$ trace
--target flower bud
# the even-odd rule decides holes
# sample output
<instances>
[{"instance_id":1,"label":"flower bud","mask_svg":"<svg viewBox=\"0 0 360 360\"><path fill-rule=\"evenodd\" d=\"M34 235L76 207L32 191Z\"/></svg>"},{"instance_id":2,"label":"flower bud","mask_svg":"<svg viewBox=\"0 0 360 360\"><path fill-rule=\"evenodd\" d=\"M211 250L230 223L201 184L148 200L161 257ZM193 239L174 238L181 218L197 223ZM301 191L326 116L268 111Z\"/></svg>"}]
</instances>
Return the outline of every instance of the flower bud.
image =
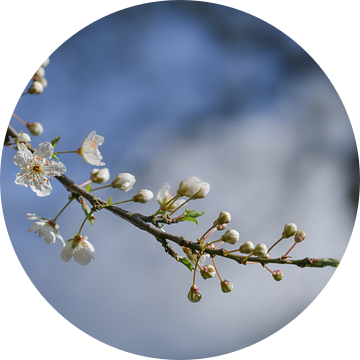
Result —
<instances>
[{"instance_id":1,"label":"flower bud","mask_svg":"<svg viewBox=\"0 0 360 360\"><path fill-rule=\"evenodd\" d=\"M112 187L117 188L124 191L128 191L131 190L136 180L134 176L128 173L121 173L117 175L115 179L111 184Z\"/></svg>"},{"instance_id":2,"label":"flower bud","mask_svg":"<svg viewBox=\"0 0 360 360\"><path fill-rule=\"evenodd\" d=\"M234 244L238 241L240 236L238 232L239 231L237 231L233 229L230 229L226 231L226 232L221 238L222 241L232 244Z\"/></svg>"},{"instance_id":3,"label":"flower bud","mask_svg":"<svg viewBox=\"0 0 360 360\"><path fill-rule=\"evenodd\" d=\"M273 277L276 281L280 281L282 280L284 275L283 271L279 270L275 270L272 275Z\"/></svg>"},{"instance_id":4,"label":"flower bud","mask_svg":"<svg viewBox=\"0 0 360 360\"><path fill-rule=\"evenodd\" d=\"M193 197L201 188L202 183L200 179L196 176L192 176L182 181L181 182L177 191L177 193L181 196Z\"/></svg>"},{"instance_id":5,"label":"flower bud","mask_svg":"<svg viewBox=\"0 0 360 360\"><path fill-rule=\"evenodd\" d=\"M218 231L225 230L227 228L227 224L220 224L216 226L216 227Z\"/></svg>"},{"instance_id":6,"label":"flower bud","mask_svg":"<svg viewBox=\"0 0 360 360\"><path fill-rule=\"evenodd\" d=\"M40 77L40 78L45 76L45 69L41 66L36 72L34 75L35 76Z\"/></svg>"},{"instance_id":7,"label":"flower bud","mask_svg":"<svg viewBox=\"0 0 360 360\"><path fill-rule=\"evenodd\" d=\"M29 130L31 134L31 135L35 136L40 135L43 133L43 128L41 124L42 123L36 122L28 122L26 125L26 126Z\"/></svg>"},{"instance_id":8,"label":"flower bud","mask_svg":"<svg viewBox=\"0 0 360 360\"><path fill-rule=\"evenodd\" d=\"M197 286L195 285L192 285L188 294L188 298L191 302L195 303L200 301L202 296L202 295Z\"/></svg>"},{"instance_id":9,"label":"flower bud","mask_svg":"<svg viewBox=\"0 0 360 360\"><path fill-rule=\"evenodd\" d=\"M49 64L50 60L48 57L43 63L42 66L44 68Z\"/></svg>"},{"instance_id":10,"label":"flower bud","mask_svg":"<svg viewBox=\"0 0 360 360\"><path fill-rule=\"evenodd\" d=\"M223 211L219 214L219 216L217 220L215 220L214 225L220 225L228 223L231 221L231 216L229 212Z\"/></svg>"},{"instance_id":11,"label":"flower bud","mask_svg":"<svg viewBox=\"0 0 360 360\"><path fill-rule=\"evenodd\" d=\"M205 265L200 271L201 276L205 279L212 278L216 275L216 271L214 267L211 265Z\"/></svg>"},{"instance_id":12,"label":"flower bud","mask_svg":"<svg viewBox=\"0 0 360 360\"><path fill-rule=\"evenodd\" d=\"M267 253L267 248L265 244L259 243L261 244L257 244L254 249L253 252L254 255L260 257L266 257Z\"/></svg>"},{"instance_id":13,"label":"flower bud","mask_svg":"<svg viewBox=\"0 0 360 360\"><path fill-rule=\"evenodd\" d=\"M17 142L24 142L26 143L31 141L31 140L30 136L26 133L24 133L21 131L20 130L19 135L17 139Z\"/></svg>"},{"instance_id":14,"label":"flower bud","mask_svg":"<svg viewBox=\"0 0 360 360\"><path fill-rule=\"evenodd\" d=\"M254 246L252 242L250 241L246 241L245 243L240 246L239 250L241 253L248 254L252 253L253 249L254 251Z\"/></svg>"},{"instance_id":15,"label":"flower bud","mask_svg":"<svg viewBox=\"0 0 360 360\"><path fill-rule=\"evenodd\" d=\"M234 285L229 281L224 279L224 280L221 281L221 290L225 293L231 292L233 289Z\"/></svg>"},{"instance_id":16,"label":"flower bud","mask_svg":"<svg viewBox=\"0 0 360 360\"><path fill-rule=\"evenodd\" d=\"M99 169L96 168L92 170L90 179L92 182L101 184L108 181L110 178L109 168L105 168Z\"/></svg>"},{"instance_id":17,"label":"flower bud","mask_svg":"<svg viewBox=\"0 0 360 360\"><path fill-rule=\"evenodd\" d=\"M40 81L34 81L28 91L31 94L41 94L43 92L44 88Z\"/></svg>"},{"instance_id":18,"label":"flower bud","mask_svg":"<svg viewBox=\"0 0 360 360\"><path fill-rule=\"evenodd\" d=\"M42 77L36 80L41 83L45 89L47 86L47 82L46 78Z\"/></svg>"},{"instance_id":19,"label":"flower bud","mask_svg":"<svg viewBox=\"0 0 360 360\"><path fill-rule=\"evenodd\" d=\"M306 237L306 233L302 230L298 230L295 234L295 236L294 241L298 243L303 241Z\"/></svg>"},{"instance_id":20,"label":"flower bud","mask_svg":"<svg viewBox=\"0 0 360 360\"><path fill-rule=\"evenodd\" d=\"M145 203L152 199L153 198L153 194L150 190L142 189L133 197L133 200L134 202Z\"/></svg>"},{"instance_id":21,"label":"flower bud","mask_svg":"<svg viewBox=\"0 0 360 360\"><path fill-rule=\"evenodd\" d=\"M202 181L200 190L191 198L196 199L204 198L209 192L210 190L210 184Z\"/></svg>"},{"instance_id":22,"label":"flower bud","mask_svg":"<svg viewBox=\"0 0 360 360\"><path fill-rule=\"evenodd\" d=\"M293 223L289 223L285 224L283 233L282 234L283 238L288 238L294 235L296 235L295 234L297 230L297 226Z\"/></svg>"}]
</instances>

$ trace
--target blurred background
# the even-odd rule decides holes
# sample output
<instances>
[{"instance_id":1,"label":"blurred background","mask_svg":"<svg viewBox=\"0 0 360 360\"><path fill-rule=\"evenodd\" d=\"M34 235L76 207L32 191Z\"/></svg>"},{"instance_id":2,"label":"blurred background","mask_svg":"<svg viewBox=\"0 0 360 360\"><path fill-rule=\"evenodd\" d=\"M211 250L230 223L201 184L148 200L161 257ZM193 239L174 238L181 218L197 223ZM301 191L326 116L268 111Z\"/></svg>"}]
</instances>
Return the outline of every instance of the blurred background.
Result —
<instances>
[{"instance_id":1,"label":"blurred background","mask_svg":"<svg viewBox=\"0 0 360 360\"><path fill-rule=\"evenodd\" d=\"M279 238L286 222L294 222L307 233L307 239L292 251L293 258L314 257L330 257L341 260L353 229L358 201L359 172L356 145L350 123L341 101L330 81L310 56L298 45L274 27L248 14L226 7L200 2L162 2L142 5L115 13L88 26L68 40L53 53L45 75L49 84L41 95L27 95L21 98L14 112L24 120L41 122L45 130L41 136L32 138L33 146L61 135L57 150L76 150L92 130L106 138L100 150L113 178L120 172L131 172L137 179L133 191L101 190L97 195L119 201L131 198L139 189L146 188L156 193L168 181L175 192L181 180L194 174L212 185L208 197L189 203L189 208L206 211L197 225L189 223L166 227L167 231L194 241L208 229L222 210L232 213L231 227L241 233L240 241L264 242L269 246ZM218 279L203 280L199 275L196 282L204 297L198 304L189 303L187 294L192 283L192 273L166 254L154 238L105 211L97 212L95 226L85 225L83 232L96 249L95 260L83 267L73 261L66 263L60 259L61 243L48 245L35 234L26 232L33 222L26 219L26 212L53 219L67 201L68 192L59 183L53 182L53 193L48 198L38 198L31 190L13 184L18 169L12 162L14 151L6 147L3 153L1 177L4 214L10 238L19 259L32 282L49 303L63 316L78 328L106 344L136 354L158 358L181 359L210 357L238 350L251 345L274 333L298 316L319 294L336 269L302 269L290 266L268 266L285 271L282 282L275 282L267 271L258 265L241 266L229 260L216 259L220 275L234 283L234 291L222 294ZM65 240L76 234L83 219L79 204L74 203L59 217L60 232ZM74 154L63 154L60 159L68 168L66 175L79 184L87 180L93 167ZM125 209L149 215L158 209L154 198L149 204L126 204ZM280 256L290 248L293 240L285 240L272 251L272 256ZM17 130L26 130L13 118L10 123ZM215 240L222 235L215 233L210 239ZM173 245L181 256L182 250Z\"/></svg>"}]
</instances>

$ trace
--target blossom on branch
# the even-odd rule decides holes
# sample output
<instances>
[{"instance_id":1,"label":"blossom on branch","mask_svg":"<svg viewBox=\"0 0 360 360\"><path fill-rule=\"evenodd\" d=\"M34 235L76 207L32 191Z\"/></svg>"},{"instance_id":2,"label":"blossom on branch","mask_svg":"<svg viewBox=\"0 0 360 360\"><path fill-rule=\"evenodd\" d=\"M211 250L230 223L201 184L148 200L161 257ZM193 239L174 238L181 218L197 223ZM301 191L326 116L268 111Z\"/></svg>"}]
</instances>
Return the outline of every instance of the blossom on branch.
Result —
<instances>
[{"instance_id":1,"label":"blossom on branch","mask_svg":"<svg viewBox=\"0 0 360 360\"><path fill-rule=\"evenodd\" d=\"M136 202L142 203L146 203L153 198L153 194L150 190L142 189L133 197L133 201Z\"/></svg>"},{"instance_id":2,"label":"blossom on branch","mask_svg":"<svg viewBox=\"0 0 360 360\"><path fill-rule=\"evenodd\" d=\"M27 230L30 232L38 232L39 236L44 235L44 239L47 244L55 243L56 239L57 238L61 240L64 246L66 244L65 243L62 237L59 233L57 229L59 228L59 225L55 224L55 222L49 219L46 219L31 213L27 213L26 215L29 220L36 220L32 225L30 229Z\"/></svg>"},{"instance_id":3,"label":"blossom on branch","mask_svg":"<svg viewBox=\"0 0 360 360\"><path fill-rule=\"evenodd\" d=\"M66 262L67 262L73 257L75 261L81 265L87 265L94 257L95 250L92 244L88 240L87 242L88 236L83 236L77 235L67 241L63 248L61 252L61 259Z\"/></svg>"},{"instance_id":4,"label":"blossom on branch","mask_svg":"<svg viewBox=\"0 0 360 360\"><path fill-rule=\"evenodd\" d=\"M16 166L20 167L20 171L16 175L15 184L16 184L26 187L30 186L31 190L35 192L38 196L42 197L50 195L52 187L48 179L52 180L54 176L60 176L66 172L66 166L62 163L51 160L52 156L54 150L52 144L48 142L40 143L36 150L32 154L23 143L18 143L18 151L15 155L13 161Z\"/></svg>"},{"instance_id":5,"label":"blossom on branch","mask_svg":"<svg viewBox=\"0 0 360 360\"><path fill-rule=\"evenodd\" d=\"M129 173L121 173L117 175L114 181L112 181L111 185L113 188L117 188L126 192L132 189L136 181L135 176Z\"/></svg>"},{"instance_id":6,"label":"blossom on branch","mask_svg":"<svg viewBox=\"0 0 360 360\"><path fill-rule=\"evenodd\" d=\"M97 183L101 184L108 181L110 178L110 173L108 168L104 168L100 169L93 169L91 173L91 181Z\"/></svg>"},{"instance_id":7,"label":"blossom on branch","mask_svg":"<svg viewBox=\"0 0 360 360\"><path fill-rule=\"evenodd\" d=\"M86 139L84 139L82 145L77 151L78 154L83 156L84 161L92 165L99 166L103 166L106 164L102 162L101 161L103 157L102 157L98 148L103 143L105 138L102 136L98 135L97 136L95 131L92 131Z\"/></svg>"},{"instance_id":8,"label":"blossom on branch","mask_svg":"<svg viewBox=\"0 0 360 360\"><path fill-rule=\"evenodd\" d=\"M197 177L196 176L192 176L182 181L181 182L177 191L177 193L181 196L185 196L190 197L194 196L197 192L201 190L202 184L201 180Z\"/></svg>"}]
</instances>

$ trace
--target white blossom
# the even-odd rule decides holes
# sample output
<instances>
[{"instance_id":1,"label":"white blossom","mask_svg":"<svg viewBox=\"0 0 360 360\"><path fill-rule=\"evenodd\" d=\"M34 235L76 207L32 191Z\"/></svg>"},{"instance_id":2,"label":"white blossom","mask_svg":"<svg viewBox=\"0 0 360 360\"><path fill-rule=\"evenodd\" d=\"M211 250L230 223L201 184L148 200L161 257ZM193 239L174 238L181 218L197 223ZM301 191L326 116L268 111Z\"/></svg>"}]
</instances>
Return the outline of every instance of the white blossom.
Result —
<instances>
[{"instance_id":1,"label":"white blossom","mask_svg":"<svg viewBox=\"0 0 360 360\"><path fill-rule=\"evenodd\" d=\"M221 238L222 241L232 244L234 244L238 241L239 241L240 236L238 232L239 231L237 231L233 229L230 229L226 231L226 232Z\"/></svg>"},{"instance_id":2,"label":"white blossom","mask_svg":"<svg viewBox=\"0 0 360 360\"><path fill-rule=\"evenodd\" d=\"M66 262L67 262L73 257L75 261L81 265L87 265L94 257L95 250L92 244L88 240L87 242L88 237L76 235L71 239L67 240L67 241L63 248L61 252L61 259Z\"/></svg>"},{"instance_id":3,"label":"white blossom","mask_svg":"<svg viewBox=\"0 0 360 360\"><path fill-rule=\"evenodd\" d=\"M165 185L161 188L157 194L156 198L161 207L171 200L174 197L171 192L169 183L165 183ZM162 210L167 210L171 212L181 206L185 201L184 199L177 199L170 207L166 207Z\"/></svg>"},{"instance_id":4,"label":"white blossom","mask_svg":"<svg viewBox=\"0 0 360 360\"><path fill-rule=\"evenodd\" d=\"M127 192L127 191L131 190L136 181L135 176L131 175L133 174L125 173L121 173L117 175L114 181L112 181L111 186Z\"/></svg>"},{"instance_id":5,"label":"white blossom","mask_svg":"<svg viewBox=\"0 0 360 360\"><path fill-rule=\"evenodd\" d=\"M201 188L202 183L200 179L196 176L192 176L182 181L181 182L177 191L180 196L184 196L191 197L195 195Z\"/></svg>"},{"instance_id":6,"label":"white blossom","mask_svg":"<svg viewBox=\"0 0 360 360\"><path fill-rule=\"evenodd\" d=\"M26 133L23 133L22 130L19 134L18 139L17 137L17 142L24 142L26 143L31 141L31 140L30 136Z\"/></svg>"},{"instance_id":7,"label":"white blossom","mask_svg":"<svg viewBox=\"0 0 360 360\"><path fill-rule=\"evenodd\" d=\"M134 202L145 203L152 199L153 198L153 194L150 190L142 189L133 197L133 200Z\"/></svg>"},{"instance_id":8,"label":"white blossom","mask_svg":"<svg viewBox=\"0 0 360 360\"><path fill-rule=\"evenodd\" d=\"M105 138L102 136L98 135L97 136L95 131L92 131L86 139L84 139L82 145L77 151L78 154L83 156L84 161L92 165L99 166L103 166L106 164L102 162L101 161L103 157L102 157L98 148L103 143Z\"/></svg>"},{"instance_id":9,"label":"white blossom","mask_svg":"<svg viewBox=\"0 0 360 360\"><path fill-rule=\"evenodd\" d=\"M61 240L63 244L64 245L65 245L64 241L62 237L59 233L57 229L59 228L59 225L55 224L52 220L43 218L34 214L30 213L25 214L29 220L36 220L32 225L30 229L27 230L30 232L38 232L39 236L44 235L44 239L47 244L55 243L56 239L57 238Z\"/></svg>"},{"instance_id":10,"label":"white blossom","mask_svg":"<svg viewBox=\"0 0 360 360\"><path fill-rule=\"evenodd\" d=\"M106 182L110 179L110 173L108 168L104 168L100 169L93 169L91 173L91 178L90 178L92 182L98 183L100 184Z\"/></svg>"},{"instance_id":11,"label":"white blossom","mask_svg":"<svg viewBox=\"0 0 360 360\"><path fill-rule=\"evenodd\" d=\"M54 176L60 176L66 172L66 166L62 163L51 160L54 148L50 142L45 142L40 144L32 154L23 143L19 143L18 146L19 151L15 155L13 161L16 166L20 167L20 171L16 175L15 184L16 184L26 187L30 186L31 190L35 192L39 197L47 196L51 193L52 189L49 179L52 180Z\"/></svg>"},{"instance_id":12,"label":"white blossom","mask_svg":"<svg viewBox=\"0 0 360 360\"><path fill-rule=\"evenodd\" d=\"M193 196L193 199L198 199L203 198L209 193L210 189L210 184L205 182L201 182L201 186L199 191Z\"/></svg>"}]
</instances>

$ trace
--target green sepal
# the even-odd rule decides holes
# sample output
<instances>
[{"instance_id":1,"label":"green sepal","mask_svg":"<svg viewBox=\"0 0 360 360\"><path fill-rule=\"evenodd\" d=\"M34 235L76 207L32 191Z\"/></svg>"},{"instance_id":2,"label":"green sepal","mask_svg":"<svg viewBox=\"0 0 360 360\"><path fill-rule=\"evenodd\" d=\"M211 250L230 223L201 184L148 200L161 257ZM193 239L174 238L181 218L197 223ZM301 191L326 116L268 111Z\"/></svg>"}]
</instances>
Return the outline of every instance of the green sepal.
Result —
<instances>
[{"instance_id":1,"label":"green sepal","mask_svg":"<svg viewBox=\"0 0 360 360\"><path fill-rule=\"evenodd\" d=\"M52 157L55 161L59 162L59 159L57 157L58 153L54 152L52 155Z\"/></svg>"},{"instance_id":2,"label":"green sepal","mask_svg":"<svg viewBox=\"0 0 360 360\"><path fill-rule=\"evenodd\" d=\"M92 183L89 183L85 188L86 191L91 192L92 188Z\"/></svg>"},{"instance_id":3,"label":"green sepal","mask_svg":"<svg viewBox=\"0 0 360 360\"><path fill-rule=\"evenodd\" d=\"M112 201L112 197L110 197L106 204L107 205L111 205Z\"/></svg>"}]
</instances>

